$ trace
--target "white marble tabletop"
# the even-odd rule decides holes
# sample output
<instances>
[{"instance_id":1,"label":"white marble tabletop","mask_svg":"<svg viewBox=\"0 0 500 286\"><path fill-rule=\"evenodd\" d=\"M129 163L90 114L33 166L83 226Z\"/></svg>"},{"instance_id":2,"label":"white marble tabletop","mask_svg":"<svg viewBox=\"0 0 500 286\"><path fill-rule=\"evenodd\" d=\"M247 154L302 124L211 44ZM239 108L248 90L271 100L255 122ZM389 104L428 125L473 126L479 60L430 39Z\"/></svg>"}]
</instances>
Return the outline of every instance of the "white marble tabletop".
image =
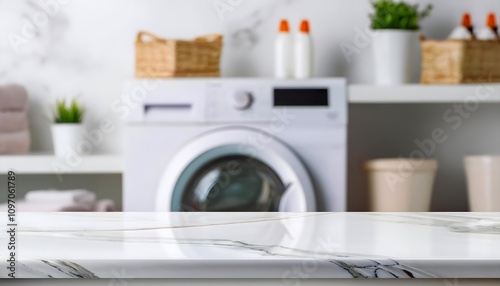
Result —
<instances>
[{"instance_id":1,"label":"white marble tabletop","mask_svg":"<svg viewBox=\"0 0 500 286\"><path fill-rule=\"evenodd\" d=\"M500 278L500 213L18 213L16 277L93 278L274 278L295 280L319 278ZM2 239L0 249L1 277L6 277L7 240ZM0 220L3 234L7 231L6 213Z\"/></svg>"}]
</instances>

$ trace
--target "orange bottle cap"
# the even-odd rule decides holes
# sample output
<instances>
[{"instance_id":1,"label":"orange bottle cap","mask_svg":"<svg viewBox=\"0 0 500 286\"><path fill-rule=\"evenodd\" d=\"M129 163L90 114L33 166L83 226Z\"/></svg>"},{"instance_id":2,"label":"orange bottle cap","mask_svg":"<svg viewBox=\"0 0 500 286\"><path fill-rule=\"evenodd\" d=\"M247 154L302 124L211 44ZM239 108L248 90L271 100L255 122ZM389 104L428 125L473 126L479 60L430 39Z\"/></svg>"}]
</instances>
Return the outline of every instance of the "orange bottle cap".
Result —
<instances>
[{"instance_id":1,"label":"orange bottle cap","mask_svg":"<svg viewBox=\"0 0 500 286\"><path fill-rule=\"evenodd\" d=\"M288 33L290 31L289 26L289 24L287 20L284 19L280 21L280 23L279 32L286 33Z\"/></svg>"},{"instance_id":2,"label":"orange bottle cap","mask_svg":"<svg viewBox=\"0 0 500 286\"><path fill-rule=\"evenodd\" d=\"M302 20L300 26L300 32L305 33L309 33L310 31L309 21L307 20Z\"/></svg>"},{"instance_id":3,"label":"orange bottle cap","mask_svg":"<svg viewBox=\"0 0 500 286\"><path fill-rule=\"evenodd\" d=\"M464 13L462 19L462 26L469 28L472 26L471 15L468 13Z\"/></svg>"},{"instance_id":4,"label":"orange bottle cap","mask_svg":"<svg viewBox=\"0 0 500 286\"><path fill-rule=\"evenodd\" d=\"M487 17L487 21L486 25L490 28L494 28L497 27L496 18L496 17L495 13L489 13Z\"/></svg>"}]
</instances>

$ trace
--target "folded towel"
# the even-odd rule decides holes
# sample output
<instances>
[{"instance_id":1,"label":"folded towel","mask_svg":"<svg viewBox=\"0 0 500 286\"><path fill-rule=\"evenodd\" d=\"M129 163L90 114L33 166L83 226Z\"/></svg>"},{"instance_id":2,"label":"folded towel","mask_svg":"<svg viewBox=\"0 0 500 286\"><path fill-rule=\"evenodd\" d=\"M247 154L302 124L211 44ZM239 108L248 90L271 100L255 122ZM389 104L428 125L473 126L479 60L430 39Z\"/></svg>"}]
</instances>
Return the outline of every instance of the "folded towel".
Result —
<instances>
[{"instance_id":1,"label":"folded towel","mask_svg":"<svg viewBox=\"0 0 500 286\"><path fill-rule=\"evenodd\" d=\"M117 210L113 201L108 199L102 199L104 200L100 200L95 203L94 210L96 212L113 212Z\"/></svg>"},{"instance_id":2,"label":"folded towel","mask_svg":"<svg viewBox=\"0 0 500 286\"><path fill-rule=\"evenodd\" d=\"M0 111L0 132L10 132L28 130L28 116L26 111Z\"/></svg>"},{"instance_id":3,"label":"folded towel","mask_svg":"<svg viewBox=\"0 0 500 286\"><path fill-rule=\"evenodd\" d=\"M28 153L31 145L30 134L28 130L24 130L26 131L12 132L0 133L0 154L23 154Z\"/></svg>"},{"instance_id":4,"label":"folded towel","mask_svg":"<svg viewBox=\"0 0 500 286\"><path fill-rule=\"evenodd\" d=\"M21 200L16 203L16 210L19 212L104 212L115 211L114 207L114 203L110 200L103 200L95 202L83 203L69 203L71 204L63 203L35 203L23 201ZM8 204L0 204L0 212L4 212L8 210Z\"/></svg>"},{"instance_id":5,"label":"folded towel","mask_svg":"<svg viewBox=\"0 0 500 286\"><path fill-rule=\"evenodd\" d=\"M16 204L16 210L19 212L64 212L68 211L79 212L83 212L94 211L95 203L74 204L54 203L31 203L23 201L18 201ZM7 204L2 204L0 207L0 211L2 212L7 210Z\"/></svg>"},{"instance_id":6,"label":"folded towel","mask_svg":"<svg viewBox=\"0 0 500 286\"><path fill-rule=\"evenodd\" d=\"M26 110L28 106L28 95L26 90L23 86L12 84L8 85L0 86L0 110L11 110L15 111L20 110Z\"/></svg>"},{"instance_id":7,"label":"folded towel","mask_svg":"<svg viewBox=\"0 0 500 286\"><path fill-rule=\"evenodd\" d=\"M71 205L71 204L94 203L96 199L96 195L90 191L84 190L68 190L64 191L50 190L39 190L35 191L29 191L25 196L26 202L33 203L54 203Z\"/></svg>"}]
</instances>

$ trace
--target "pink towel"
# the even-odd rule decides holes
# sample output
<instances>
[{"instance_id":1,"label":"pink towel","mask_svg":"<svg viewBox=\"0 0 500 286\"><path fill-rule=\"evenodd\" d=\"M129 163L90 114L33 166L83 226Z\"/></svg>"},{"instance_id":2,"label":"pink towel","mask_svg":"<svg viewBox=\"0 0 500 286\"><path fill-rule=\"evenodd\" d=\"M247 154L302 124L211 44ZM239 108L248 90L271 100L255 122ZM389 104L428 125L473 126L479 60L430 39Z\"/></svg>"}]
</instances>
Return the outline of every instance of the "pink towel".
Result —
<instances>
[{"instance_id":1,"label":"pink towel","mask_svg":"<svg viewBox=\"0 0 500 286\"><path fill-rule=\"evenodd\" d=\"M31 143L30 138L30 134L28 130L24 130L26 131L14 132L4 133L0 133L0 154L24 154L29 152L30 147Z\"/></svg>"},{"instance_id":2,"label":"pink towel","mask_svg":"<svg viewBox=\"0 0 500 286\"><path fill-rule=\"evenodd\" d=\"M28 130L28 116L26 111L0 111L0 132L10 132Z\"/></svg>"},{"instance_id":3,"label":"pink towel","mask_svg":"<svg viewBox=\"0 0 500 286\"><path fill-rule=\"evenodd\" d=\"M13 111L26 110L28 106L28 96L27 92L25 88L19 85L12 84L8 85L0 86L0 110L8 110Z\"/></svg>"}]
</instances>

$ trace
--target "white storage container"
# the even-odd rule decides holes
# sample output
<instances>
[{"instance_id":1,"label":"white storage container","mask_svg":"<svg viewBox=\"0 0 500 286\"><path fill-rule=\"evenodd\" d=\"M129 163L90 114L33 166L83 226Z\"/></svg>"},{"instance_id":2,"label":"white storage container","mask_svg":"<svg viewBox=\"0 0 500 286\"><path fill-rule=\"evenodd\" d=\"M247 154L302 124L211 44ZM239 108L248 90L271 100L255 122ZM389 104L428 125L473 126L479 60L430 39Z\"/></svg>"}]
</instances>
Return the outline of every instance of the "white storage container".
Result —
<instances>
[{"instance_id":1,"label":"white storage container","mask_svg":"<svg viewBox=\"0 0 500 286\"><path fill-rule=\"evenodd\" d=\"M470 211L475 212L500 212L500 156L469 156L464 158L465 169L466 173L468 188L468 194Z\"/></svg>"},{"instance_id":2,"label":"white storage container","mask_svg":"<svg viewBox=\"0 0 500 286\"><path fill-rule=\"evenodd\" d=\"M437 166L437 160L411 160L403 158L396 158L394 159L379 159L366 162L365 167L368 173L368 183L370 198L370 211L385 212L425 212L430 210L430 205L432 192Z\"/></svg>"}]
</instances>

